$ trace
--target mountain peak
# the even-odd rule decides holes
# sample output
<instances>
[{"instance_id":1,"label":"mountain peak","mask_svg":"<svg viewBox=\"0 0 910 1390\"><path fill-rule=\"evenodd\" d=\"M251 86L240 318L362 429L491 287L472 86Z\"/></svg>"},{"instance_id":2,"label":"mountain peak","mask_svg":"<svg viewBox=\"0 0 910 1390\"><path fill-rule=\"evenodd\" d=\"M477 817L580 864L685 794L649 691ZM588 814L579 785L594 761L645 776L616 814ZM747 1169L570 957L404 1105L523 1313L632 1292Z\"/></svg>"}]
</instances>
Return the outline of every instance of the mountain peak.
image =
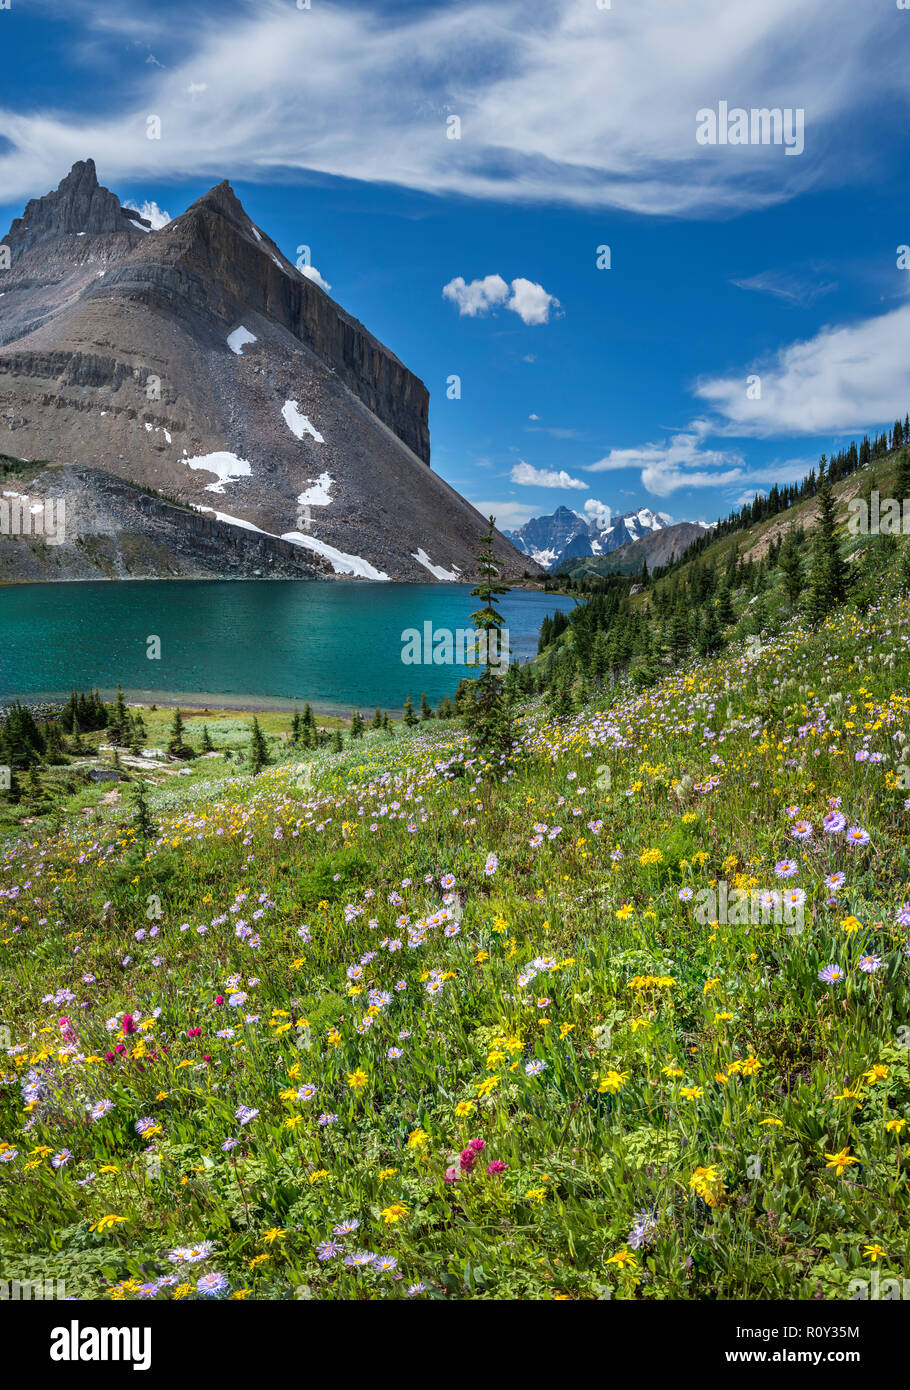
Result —
<instances>
[{"instance_id":1,"label":"mountain peak","mask_svg":"<svg viewBox=\"0 0 910 1390\"><path fill-rule=\"evenodd\" d=\"M122 208L119 200L114 193L99 184L94 161L90 158L76 162L55 190L28 202L22 217L14 220L5 241L9 244L14 262L34 245L66 235L106 235L151 226L136 213Z\"/></svg>"},{"instance_id":2,"label":"mountain peak","mask_svg":"<svg viewBox=\"0 0 910 1390\"><path fill-rule=\"evenodd\" d=\"M112 193L99 186L93 163L81 160L53 193L31 202L12 237L20 257L0 294L0 450L21 459L67 459L76 470L95 470L112 481L94 516L106 538L122 531L127 539L112 572L141 575L187 573L179 548L206 573L240 574L230 537L233 528L260 574L325 572L378 580L473 582L484 523L476 511L431 470L427 388L390 350L300 271L267 234L252 223L227 180L217 184L160 232L143 236ZM172 541L154 541L155 526L121 526L123 487L154 490L187 505ZM496 534L493 553L507 578L538 570ZM109 564L106 541L92 567ZM75 573L86 573L74 552Z\"/></svg>"},{"instance_id":3,"label":"mountain peak","mask_svg":"<svg viewBox=\"0 0 910 1390\"><path fill-rule=\"evenodd\" d=\"M604 555L624 545L660 530L671 524L672 518L665 512L655 512L644 506L606 520L608 512L590 519L560 504L551 515L535 518L509 534L517 549L533 558L546 569L557 569L566 560L579 557Z\"/></svg>"},{"instance_id":4,"label":"mountain peak","mask_svg":"<svg viewBox=\"0 0 910 1390\"><path fill-rule=\"evenodd\" d=\"M211 188L192 205L189 211L201 208L211 208L225 215L236 218L246 216L245 210L236 195L229 180L225 179Z\"/></svg>"}]
</instances>

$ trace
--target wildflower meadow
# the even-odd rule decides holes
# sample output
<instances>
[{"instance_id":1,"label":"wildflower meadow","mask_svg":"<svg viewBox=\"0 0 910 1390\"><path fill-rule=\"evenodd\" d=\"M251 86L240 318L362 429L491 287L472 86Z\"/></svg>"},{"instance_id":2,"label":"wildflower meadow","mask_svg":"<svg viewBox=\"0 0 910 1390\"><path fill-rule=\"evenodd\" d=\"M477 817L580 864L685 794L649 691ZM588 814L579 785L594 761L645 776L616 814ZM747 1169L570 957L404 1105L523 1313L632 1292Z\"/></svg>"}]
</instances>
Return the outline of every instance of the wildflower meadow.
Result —
<instances>
[{"instance_id":1,"label":"wildflower meadow","mask_svg":"<svg viewBox=\"0 0 910 1390\"><path fill-rule=\"evenodd\" d=\"M897 586L877 605L842 607L815 629L792 617L770 642L684 662L641 691L628 684L562 718L534 697L520 705L511 749L486 755L451 721L373 732L339 751L291 752L259 773L154 792L142 823L115 806L102 818L25 826L2 842L0 921L3 1046L0 1098L0 1255L8 1278L65 1280L67 1297L116 1300L676 1300L848 1298L865 1281L910 1276L906 1193L910 1136L910 750L910 602Z\"/></svg>"}]
</instances>

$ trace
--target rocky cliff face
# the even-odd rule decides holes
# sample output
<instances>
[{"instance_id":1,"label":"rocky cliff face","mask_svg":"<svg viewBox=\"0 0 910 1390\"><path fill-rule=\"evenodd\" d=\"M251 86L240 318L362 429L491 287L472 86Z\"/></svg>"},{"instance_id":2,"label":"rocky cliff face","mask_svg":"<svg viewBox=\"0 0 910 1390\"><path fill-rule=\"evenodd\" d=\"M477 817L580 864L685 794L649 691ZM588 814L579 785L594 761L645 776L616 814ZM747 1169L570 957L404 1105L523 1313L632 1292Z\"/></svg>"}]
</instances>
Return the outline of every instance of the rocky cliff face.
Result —
<instances>
[{"instance_id":1,"label":"rocky cliff face","mask_svg":"<svg viewBox=\"0 0 910 1390\"><path fill-rule=\"evenodd\" d=\"M92 161L77 164L56 192L32 201L5 239L11 268L0 272L0 452L26 460L47 459L90 467L166 494L237 530L253 530L296 547L319 572L422 581L475 579L474 554L484 527L477 513L429 469L428 394L423 383L357 321L293 266L248 216L226 182L213 189L167 226L154 231L98 184ZM508 578L539 570L498 535L495 549Z\"/></svg>"},{"instance_id":2,"label":"rocky cliff face","mask_svg":"<svg viewBox=\"0 0 910 1390\"><path fill-rule=\"evenodd\" d=\"M4 482L0 516L7 521L0 543L0 582L43 582L67 579L225 578L329 578L333 572L330 562L286 541L225 523L210 515L175 505L102 471L76 465L52 465L36 471L30 468L27 483Z\"/></svg>"}]
</instances>

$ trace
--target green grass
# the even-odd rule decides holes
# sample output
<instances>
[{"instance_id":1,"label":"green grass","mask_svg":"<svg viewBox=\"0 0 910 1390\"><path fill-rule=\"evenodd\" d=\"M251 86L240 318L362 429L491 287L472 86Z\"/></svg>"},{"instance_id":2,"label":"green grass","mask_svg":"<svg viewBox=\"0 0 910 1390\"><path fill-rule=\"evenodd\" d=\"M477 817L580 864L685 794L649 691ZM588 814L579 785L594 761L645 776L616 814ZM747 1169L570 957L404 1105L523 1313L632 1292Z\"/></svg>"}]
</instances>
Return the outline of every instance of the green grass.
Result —
<instances>
[{"instance_id":1,"label":"green grass","mask_svg":"<svg viewBox=\"0 0 910 1390\"><path fill-rule=\"evenodd\" d=\"M554 723L539 703L524 709L520 746L504 762L473 756L456 727L432 725L275 765L253 779L210 759L217 781L170 778L149 793L155 836L141 841L125 808L8 838L0 875L0 985L12 1050L0 1096L0 1140L17 1154L0 1165L0 1253L6 1278L63 1277L69 1294L131 1299L148 1283L160 1299L206 1297L198 1279L223 1274L226 1298L397 1299L418 1284L427 1298L715 1299L845 1297L853 1279L910 1275L906 1149L910 1140L910 931L896 919L910 892L906 804L910 795L910 604L892 574L870 612L842 609L817 633L788 622L756 657L737 647ZM728 887L805 893L803 930L769 922L714 921L694 906L723 880ZM822 826L837 797L847 823L870 837L855 847ZM236 738L237 714L205 715L213 740ZM344 1264L358 1250L397 1261L395 1272ZM163 745L169 710L146 716L150 744ZM203 1259L174 1264L168 1252L203 1243ZM315 1248L334 1238L344 1252L321 1262ZM466 1171L458 1157L475 1139L484 1145ZM31 1076L39 1088L24 1108L20 1087ZM273 738L289 716L261 717ZM835 985L818 978L833 963L843 974ZM353 1218L357 1231L333 1237L333 1227Z\"/></svg>"}]
</instances>

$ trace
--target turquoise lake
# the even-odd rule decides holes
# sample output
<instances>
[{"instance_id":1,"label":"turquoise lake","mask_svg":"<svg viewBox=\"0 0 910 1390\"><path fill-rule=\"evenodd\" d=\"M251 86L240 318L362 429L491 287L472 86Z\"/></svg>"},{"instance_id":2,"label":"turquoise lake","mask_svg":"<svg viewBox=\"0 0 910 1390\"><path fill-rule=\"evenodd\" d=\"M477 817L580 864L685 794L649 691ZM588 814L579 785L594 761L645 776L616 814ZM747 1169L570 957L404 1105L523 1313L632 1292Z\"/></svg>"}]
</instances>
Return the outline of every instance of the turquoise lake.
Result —
<instances>
[{"instance_id":1,"label":"turquoise lake","mask_svg":"<svg viewBox=\"0 0 910 1390\"><path fill-rule=\"evenodd\" d=\"M350 712L351 707L400 709L408 692L416 703L423 690L434 703L477 667L402 664L402 632L431 622L434 629L470 629L470 613L480 606L467 585L248 580L244 581L136 581L27 585L0 588L0 700L57 698L74 689L99 688L107 697L120 681L128 698L147 702L180 700L187 705L281 707L308 699L321 712ZM513 662L536 655L538 631L545 614L574 607L573 599L516 589L497 604L508 628ZM148 659L151 637L160 639L160 660Z\"/></svg>"}]
</instances>

